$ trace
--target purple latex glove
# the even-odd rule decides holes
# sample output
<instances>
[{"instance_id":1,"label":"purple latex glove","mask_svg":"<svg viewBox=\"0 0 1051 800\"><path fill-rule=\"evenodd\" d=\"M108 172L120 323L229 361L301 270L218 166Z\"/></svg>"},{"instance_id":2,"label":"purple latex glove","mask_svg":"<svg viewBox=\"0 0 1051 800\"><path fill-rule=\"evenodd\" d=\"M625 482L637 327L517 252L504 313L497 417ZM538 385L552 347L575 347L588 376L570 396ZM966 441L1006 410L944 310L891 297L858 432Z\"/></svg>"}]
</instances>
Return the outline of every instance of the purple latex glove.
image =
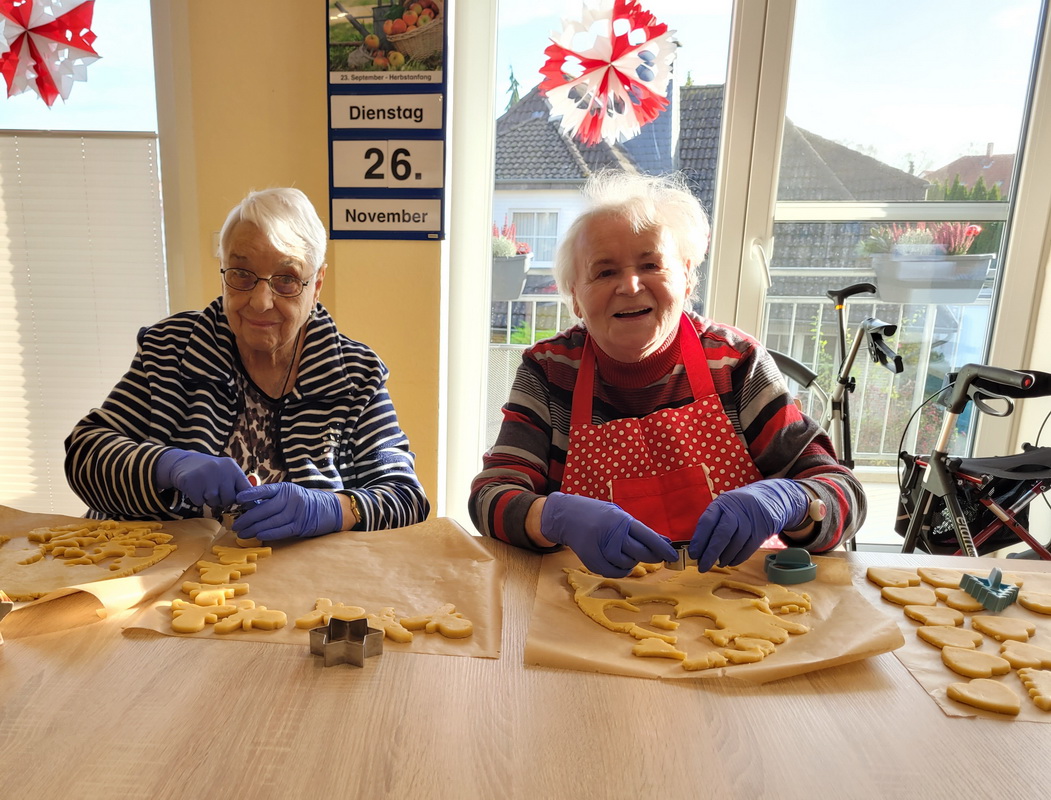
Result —
<instances>
[{"instance_id":1,"label":"purple latex glove","mask_svg":"<svg viewBox=\"0 0 1051 800\"><path fill-rule=\"evenodd\" d=\"M799 527L806 517L811 497L797 482L787 479L766 479L720 494L700 516L688 549L688 554L697 560L698 571L706 572L715 565L732 566L742 563L757 550L766 539L784 530Z\"/></svg>"},{"instance_id":2,"label":"purple latex glove","mask_svg":"<svg viewBox=\"0 0 1051 800\"><path fill-rule=\"evenodd\" d=\"M193 451L182 450L173 448L165 451L157 460L155 470L155 480L162 490L174 488L181 492L190 502L197 506L225 507L233 503L238 493L251 487L249 480L239 465L231 458L213 456Z\"/></svg>"},{"instance_id":3,"label":"purple latex glove","mask_svg":"<svg viewBox=\"0 0 1051 800\"><path fill-rule=\"evenodd\" d=\"M250 507L233 522L233 527L239 538L254 538L265 541L289 538L307 538L341 530L343 526L342 509L338 495L328 491L305 488L293 483L283 482L250 487L236 495L236 503Z\"/></svg>"},{"instance_id":4,"label":"purple latex glove","mask_svg":"<svg viewBox=\"0 0 1051 800\"><path fill-rule=\"evenodd\" d=\"M670 540L649 528L612 503L585 497L554 492L547 497L541 513L541 532L548 540L570 547L589 570L607 577L624 577L640 562L653 563L676 560L678 555Z\"/></svg>"}]
</instances>

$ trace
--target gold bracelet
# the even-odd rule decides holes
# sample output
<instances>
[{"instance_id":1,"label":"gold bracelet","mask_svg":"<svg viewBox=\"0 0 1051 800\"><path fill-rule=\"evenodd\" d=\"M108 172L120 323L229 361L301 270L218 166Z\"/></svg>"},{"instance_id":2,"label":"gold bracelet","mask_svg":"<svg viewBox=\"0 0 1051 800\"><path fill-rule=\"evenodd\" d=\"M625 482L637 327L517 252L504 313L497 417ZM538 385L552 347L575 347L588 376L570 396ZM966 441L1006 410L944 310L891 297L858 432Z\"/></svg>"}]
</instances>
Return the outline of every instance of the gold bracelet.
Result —
<instances>
[{"instance_id":1,"label":"gold bracelet","mask_svg":"<svg viewBox=\"0 0 1051 800\"><path fill-rule=\"evenodd\" d=\"M352 494L348 494L352 514L354 515L354 522L350 529L352 530L362 523L362 514L356 497Z\"/></svg>"}]
</instances>

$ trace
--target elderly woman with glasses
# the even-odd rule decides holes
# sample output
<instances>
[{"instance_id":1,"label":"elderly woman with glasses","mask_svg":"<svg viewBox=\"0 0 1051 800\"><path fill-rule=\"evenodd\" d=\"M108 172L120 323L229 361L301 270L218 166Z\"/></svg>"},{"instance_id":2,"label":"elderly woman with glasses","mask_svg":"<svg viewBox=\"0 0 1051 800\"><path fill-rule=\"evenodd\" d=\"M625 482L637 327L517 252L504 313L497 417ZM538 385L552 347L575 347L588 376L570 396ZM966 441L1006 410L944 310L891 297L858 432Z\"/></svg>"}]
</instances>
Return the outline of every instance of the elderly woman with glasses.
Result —
<instances>
[{"instance_id":1,"label":"elderly woman with glasses","mask_svg":"<svg viewBox=\"0 0 1051 800\"><path fill-rule=\"evenodd\" d=\"M89 516L142 519L219 518L227 509L239 512L233 526L239 537L267 540L315 536L343 530L371 530L407 526L424 520L430 507L414 470L414 458L385 386L389 370L371 349L340 334L319 298L325 275L326 230L306 196L297 189L280 188L250 193L230 213L219 235L223 294L202 311L179 313L139 332L138 349L129 370L101 406L78 423L66 441L65 473L72 488L89 505Z\"/></svg>"}]
</instances>

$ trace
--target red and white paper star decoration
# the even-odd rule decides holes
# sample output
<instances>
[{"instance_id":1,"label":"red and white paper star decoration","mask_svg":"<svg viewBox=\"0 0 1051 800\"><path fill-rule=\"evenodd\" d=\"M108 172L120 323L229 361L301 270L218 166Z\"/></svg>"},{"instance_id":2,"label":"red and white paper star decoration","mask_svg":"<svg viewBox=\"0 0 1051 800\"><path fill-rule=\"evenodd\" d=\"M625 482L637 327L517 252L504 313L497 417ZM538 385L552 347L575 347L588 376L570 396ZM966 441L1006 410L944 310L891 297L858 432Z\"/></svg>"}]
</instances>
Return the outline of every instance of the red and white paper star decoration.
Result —
<instances>
[{"instance_id":1,"label":"red and white paper star decoration","mask_svg":"<svg viewBox=\"0 0 1051 800\"><path fill-rule=\"evenodd\" d=\"M589 145L604 140L611 144L638 135L642 125L652 122L668 104L665 95L677 46L665 24L660 23L634 0L591 0L584 8L578 21L564 21L564 30L544 52L549 58L540 71L546 78L539 86L552 106L552 118L561 117L561 130Z\"/></svg>"},{"instance_id":2,"label":"red and white paper star decoration","mask_svg":"<svg viewBox=\"0 0 1051 800\"><path fill-rule=\"evenodd\" d=\"M7 83L9 97L33 88L50 108L59 95L66 101L76 80L86 81L86 66L99 58L92 46L96 38L90 28L95 0L0 0L0 71Z\"/></svg>"}]
</instances>

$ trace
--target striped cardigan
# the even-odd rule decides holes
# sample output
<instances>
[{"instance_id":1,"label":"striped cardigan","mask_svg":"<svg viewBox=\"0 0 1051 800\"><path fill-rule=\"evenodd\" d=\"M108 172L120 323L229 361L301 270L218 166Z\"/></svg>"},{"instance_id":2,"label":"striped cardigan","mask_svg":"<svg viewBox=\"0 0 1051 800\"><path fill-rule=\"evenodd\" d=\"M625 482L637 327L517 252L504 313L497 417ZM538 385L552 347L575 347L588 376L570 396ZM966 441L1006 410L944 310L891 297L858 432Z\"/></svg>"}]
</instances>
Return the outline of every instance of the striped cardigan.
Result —
<instances>
[{"instance_id":1,"label":"striped cardigan","mask_svg":"<svg viewBox=\"0 0 1051 800\"><path fill-rule=\"evenodd\" d=\"M223 456L240 407L233 371L238 370L235 339L224 315L221 296L202 311L179 313L139 332L137 352L129 369L104 402L81 420L66 439L65 473L70 486L89 507L89 516L140 519L176 519L202 516L202 510L174 492L158 490L154 475L156 461L168 446ZM284 453L288 481L310 488L345 492L356 497L363 519L356 529L371 530L407 526L425 520L430 507L414 469L414 459L386 389L388 369L371 349L340 334L328 312L318 303L315 318L308 320L297 381L280 416L277 448Z\"/></svg>"},{"instance_id":2,"label":"striped cardigan","mask_svg":"<svg viewBox=\"0 0 1051 800\"><path fill-rule=\"evenodd\" d=\"M799 412L768 352L746 332L690 314L704 349L716 390L729 419L763 478L791 478L801 482L824 501L829 513L808 541L790 543L819 553L852 537L865 518L866 504L862 487L849 469L839 465L827 434L812 420ZM568 443L572 398L586 333L579 324L526 350L503 411L504 419L495 445L483 456L483 469L472 482L469 509L474 525L484 534L523 548L538 549L525 534L525 518L530 505L540 496L560 490ZM599 424L622 418L645 416L661 409L681 407L694 401L675 336L658 352L637 364L627 365L614 361L597 348L592 423Z\"/></svg>"}]
</instances>

